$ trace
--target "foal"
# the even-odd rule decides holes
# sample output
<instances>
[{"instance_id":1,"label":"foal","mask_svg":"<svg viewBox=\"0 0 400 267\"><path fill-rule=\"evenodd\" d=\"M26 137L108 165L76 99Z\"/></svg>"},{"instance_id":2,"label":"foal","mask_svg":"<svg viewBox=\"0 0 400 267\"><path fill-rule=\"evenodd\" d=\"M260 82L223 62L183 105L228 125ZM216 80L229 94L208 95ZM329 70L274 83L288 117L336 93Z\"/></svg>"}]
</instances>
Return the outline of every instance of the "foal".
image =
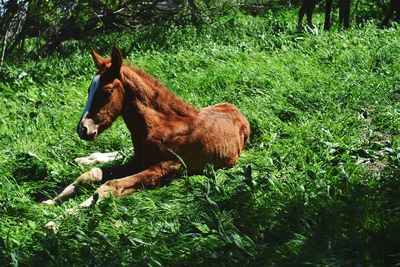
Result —
<instances>
[{"instance_id":1,"label":"foal","mask_svg":"<svg viewBox=\"0 0 400 267\"><path fill-rule=\"evenodd\" d=\"M83 174L74 182L68 186L55 198L44 202L48 204L59 203L75 195L77 186L85 184L102 183L94 195L81 204L80 207L87 207L94 203L97 197L118 196L129 194L145 188L151 188L166 184L173 175L185 165L189 174L200 173L208 163L212 164L217 168L229 167L235 164L239 157L241 151L249 140L250 128L248 121L234 105L226 103L218 104L207 108L197 109L191 106L175 95L155 78L141 70L134 69L124 64L121 52L115 47L110 60L102 57L92 50L92 57L98 70L91 83L87 102L77 128L77 132L80 138L84 140L93 141L105 130L110 127L112 123L118 116L122 117L131 134L134 151L134 158L127 163L119 166L94 168Z\"/></svg>"},{"instance_id":2,"label":"foal","mask_svg":"<svg viewBox=\"0 0 400 267\"><path fill-rule=\"evenodd\" d=\"M312 22L312 17L314 8L317 3L322 0L303 0L302 6L299 11L298 22L297 30L302 30L303 28L302 22L305 14L307 15L307 23L310 28L314 29L315 27ZM350 8L351 0L338 0L339 6L339 22L340 26L342 25L346 28L350 28ZM324 29L328 31L331 27L331 15L333 3L333 0L326 0L325 14L325 18Z\"/></svg>"}]
</instances>

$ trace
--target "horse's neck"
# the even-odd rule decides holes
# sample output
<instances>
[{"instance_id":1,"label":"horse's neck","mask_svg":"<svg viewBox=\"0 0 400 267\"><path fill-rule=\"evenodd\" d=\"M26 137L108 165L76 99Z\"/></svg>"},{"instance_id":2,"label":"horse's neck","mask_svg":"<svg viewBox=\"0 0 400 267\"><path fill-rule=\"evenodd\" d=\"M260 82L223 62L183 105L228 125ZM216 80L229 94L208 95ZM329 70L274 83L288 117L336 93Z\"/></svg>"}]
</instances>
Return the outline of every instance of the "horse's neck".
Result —
<instances>
[{"instance_id":1,"label":"horse's neck","mask_svg":"<svg viewBox=\"0 0 400 267\"><path fill-rule=\"evenodd\" d=\"M147 134L150 128L171 120L177 120L184 118L195 116L198 111L174 94L167 88L150 75L138 70L135 71L131 69L124 71L125 102L125 106L123 114L124 120L131 132L135 132L135 134Z\"/></svg>"}]
</instances>

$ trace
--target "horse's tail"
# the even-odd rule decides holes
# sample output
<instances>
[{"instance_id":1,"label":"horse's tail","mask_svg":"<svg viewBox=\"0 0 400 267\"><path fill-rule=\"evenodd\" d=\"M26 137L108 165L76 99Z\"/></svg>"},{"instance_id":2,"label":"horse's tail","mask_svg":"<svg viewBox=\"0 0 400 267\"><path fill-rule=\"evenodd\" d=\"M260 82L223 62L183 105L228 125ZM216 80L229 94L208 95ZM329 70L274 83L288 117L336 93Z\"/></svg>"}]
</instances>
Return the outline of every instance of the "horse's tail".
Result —
<instances>
[{"instance_id":1,"label":"horse's tail","mask_svg":"<svg viewBox=\"0 0 400 267\"><path fill-rule=\"evenodd\" d=\"M244 118L244 122L240 130L240 133L243 139L243 148L248 142L249 144L251 132L250 125L247 119L243 116Z\"/></svg>"}]
</instances>

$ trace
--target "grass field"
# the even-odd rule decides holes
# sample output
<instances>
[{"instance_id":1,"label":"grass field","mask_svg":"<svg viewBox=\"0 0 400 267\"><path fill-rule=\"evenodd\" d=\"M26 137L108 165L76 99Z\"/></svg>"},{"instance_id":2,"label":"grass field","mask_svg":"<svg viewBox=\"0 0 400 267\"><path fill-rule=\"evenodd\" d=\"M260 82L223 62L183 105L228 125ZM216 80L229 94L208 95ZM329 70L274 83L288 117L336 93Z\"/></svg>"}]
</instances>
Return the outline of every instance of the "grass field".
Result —
<instances>
[{"instance_id":1,"label":"grass field","mask_svg":"<svg viewBox=\"0 0 400 267\"><path fill-rule=\"evenodd\" d=\"M59 52L44 58L22 62L8 62L0 72L0 265L81 266L85 265L196 266L344 265L359 266L400 265L400 26L382 30L371 23L349 30L314 33L295 33L295 12L288 12L273 18L269 16L252 17L238 13L222 17L199 30L189 26L150 26L131 32L100 36L96 39L65 43ZM131 63L155 75L177 94L195 106L202 107L221 102L231 102L239 107L251 122L252 138L238 164L231 169L215 170L211 166L204 171L204 175L181 177L168 186L123 197L108 199L91 209L82 211L76 216L66 215L66 209L76 206L93 192L94 187L83 189L80 196L56 207L39 204L41 197L50 195L72 181L89 168L76 165L73 159L98 151L121 151L125 160L131 156L130 134L119 120L93 144L81 141L74 130L85 105L87 89L95 71L88 48L94 46L103 54L109 54L114 44L118 45ZM44 224L60 215L66 216L56 232L45 231Z\"/></svg>"}]
</instances>

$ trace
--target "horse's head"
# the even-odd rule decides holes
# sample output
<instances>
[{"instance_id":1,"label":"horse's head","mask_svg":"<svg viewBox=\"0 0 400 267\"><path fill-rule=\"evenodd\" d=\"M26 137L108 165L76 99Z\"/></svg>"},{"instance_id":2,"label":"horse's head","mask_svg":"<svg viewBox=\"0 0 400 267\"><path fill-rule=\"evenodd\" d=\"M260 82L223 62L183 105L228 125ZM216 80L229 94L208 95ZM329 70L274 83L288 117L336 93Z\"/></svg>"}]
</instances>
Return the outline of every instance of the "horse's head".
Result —
<instances>
[{"instance_id":1,"label":"horse's head","mask_svg":"<svg viewBox=\"0 0 400 267\"><path fill-rule=\"evenodd\" d=\"M123 102L124 90L121 73L121 68L123 59L120 50L114 47L112 54L111 59L104 58L99 55L92 49L92 57L98 70L97 74L94 77L89 88L87 102L80 120L77 127L77 133L81 139L92 141L96 139L97 136L106 129L111 126L112 122L116 119L122 110Z\"/></svg>"}]
</instances>

